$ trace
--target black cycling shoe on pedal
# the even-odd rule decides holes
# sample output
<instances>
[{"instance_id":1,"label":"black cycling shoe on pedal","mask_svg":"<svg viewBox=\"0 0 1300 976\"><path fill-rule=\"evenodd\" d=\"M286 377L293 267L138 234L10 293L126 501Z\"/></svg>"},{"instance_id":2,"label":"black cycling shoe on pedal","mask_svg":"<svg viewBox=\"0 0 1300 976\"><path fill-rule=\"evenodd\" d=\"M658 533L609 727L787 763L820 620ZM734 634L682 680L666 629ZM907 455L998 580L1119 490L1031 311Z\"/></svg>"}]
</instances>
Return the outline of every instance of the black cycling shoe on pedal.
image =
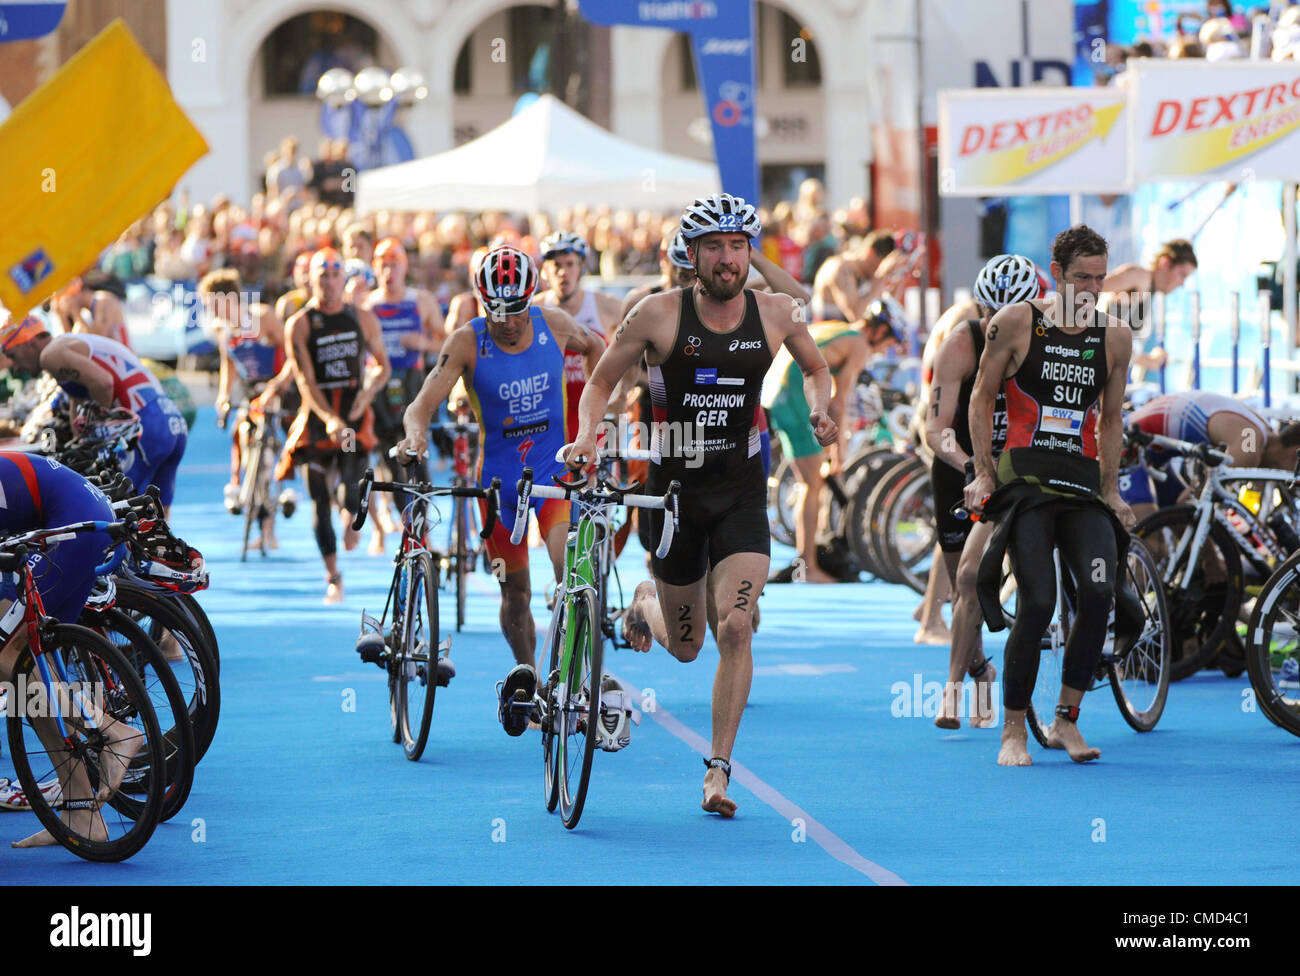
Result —
<instances>
[{"instance_id":1,"label":"black cycling shoe on pedal","mask_svg":"<svg viewBox=\"0 0 1300 976\"><path fill-rule=\"evenodd\" d=\"M383 669L388 656L389 651L382 634L370 632L362 635L357 639L356 650L363 662L372 663Z\"/></svg>"},{"instance_id":2,"label":"black cycling shoe on pedal","mask_svg":"<svg viewBox=\"0 0 1300 976\"><path fill-rule=\"evenodd\" d=\"M440 657L437 662L437 687L447 687L451 679L455 677L456 671L454 664L449 657Z\"/></svg>"},{"instance_id":3,"label":"black cycling shoe on pedal","mask_svg":"<svg viewBox=\"0 0 1300 976\"><path fill-rule=\"evenodd\" d=\"M516 737L522 735L527 729L533 708L532 704L537 685L537 675L532 666L527 664L518 664L509 673L504 681L498 686L499 698L498 718L507 734Z\"/></svg>"}]
</instances>

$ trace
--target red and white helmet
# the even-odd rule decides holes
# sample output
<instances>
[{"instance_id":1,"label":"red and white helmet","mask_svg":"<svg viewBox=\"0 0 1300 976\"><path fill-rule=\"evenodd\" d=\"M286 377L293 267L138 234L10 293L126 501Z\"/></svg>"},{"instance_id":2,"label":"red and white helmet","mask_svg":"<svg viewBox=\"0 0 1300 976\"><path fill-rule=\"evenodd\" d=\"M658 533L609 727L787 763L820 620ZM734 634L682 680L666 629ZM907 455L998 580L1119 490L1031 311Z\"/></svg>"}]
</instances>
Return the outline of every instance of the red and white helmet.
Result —
<instances>
[{"instance_id":1,"label":"red and white helmet","mask_svg":"<svg viewBox=\"0 0 1300 976\"><path fill-rule=\"evenodd\" d=\"M484 256L473 278L474 291L485 309L494 314L516 314L527 309L538 284L539 276L534 262L523 251L511 246L502 246L493 249Z\"/></svg>"}]
</instances>

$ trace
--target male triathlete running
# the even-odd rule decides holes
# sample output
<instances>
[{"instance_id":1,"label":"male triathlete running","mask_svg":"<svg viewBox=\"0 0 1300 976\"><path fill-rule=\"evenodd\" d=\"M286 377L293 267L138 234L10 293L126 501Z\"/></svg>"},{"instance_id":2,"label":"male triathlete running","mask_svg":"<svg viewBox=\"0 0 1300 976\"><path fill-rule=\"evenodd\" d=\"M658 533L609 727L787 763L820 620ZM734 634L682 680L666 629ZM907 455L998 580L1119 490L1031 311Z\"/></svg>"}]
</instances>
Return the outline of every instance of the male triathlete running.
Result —
<instances>
[{"instance_id":1,"label":"male triathlete running","mask_svg":"<svg viewBox=\"0 0 1300 976\"><path fill-rule=\"evenodd\" d=\"M543 260L541 276L548 289L538 295L537 303L540 307L560 307L582 325L605 339L619 322L620 301L614 296L591 289L584 289L581 284L589 254L589 247L585 239L574 233L558 231L543 239L540 248ZM586 376L582 355L573 351L565 356L566 424L566 441L571 441L577 432L578 406Z\"/></svg>"},{"instance_id":2,"label":"male triathlete running","mask_svg":"<svg viewBox=\"0 0 1300 976\"><path fill-rule=\"evenodd\" d=\"M232 408L232 393L236 378L242 388L244 406L237 414L239 419L232 433L230 481L224 486L224 500L227 510L238 513L241 459L252 428L247 415L248 402L265 393L267 401L292 381L291 371L285 371L284 329L271 308L261 303L242 304L242 287L239 272L234 269L220 269L209 273L199 282L198 293L216 329L220 363L216 404L219 425L223 427ZM262 544L268 549L278 548L274 533L275 512L273 507L261 516Z\"/></svg>"},{"instance_id":3,"label":"male triathlete running","mask_svg":"<svg viewBox=\"0 0 1300 976\"><path fill-rule=\"evenodd\" d=\"M91 290L84 287L81 278L74 278L70 284L55 297L51 307L62 323L66 332L86 333L103 336L115 340L130 349L130 343L122 303L116 295L106 290Z\"/></svg>"},{"instance_id":4,"label":"male triathlete running","mask_svg":"<svg viewBox=\"0 0 1300 976\"><path fill-rule=\"evenodd\" d=\"M389 450L404 437L403 414L422 386L426 362L432 363L443 343L443 318L436 298L426 290L406 285L408 258L404 247L398 239L389 237L380 241L372 254L377 285L363 305L378 317L392 372L384 390L375 401L375 433L378 441L377 460L387 468ZM385 504L376 501L377 509L370 552L385 552L385 531L401 531L391 521ZM412 475L416 480L428 481L427 465L420 461Z\"/></svg>"},{"instance_id":5,"label":"male triathlete running","mask_svg":"<svg viewBox=\"0 0 1300 976\"><path fill-rule=\"evenodd\" d=\"M817 271L813 285L811 316L814 321L838 320L854 322L863 318L869 305L885 292L890 276L906 258L897 248L892 234L884 230L878 230L855 242L843 252L827 259Z\"/></svg>"},{"instance_id":6,"label":"male triathlete running","mask_svg":"<svg viewBox=\"0 0 1300 976\"><path fill-rule=\"evenodd\" d=\"M1096 232L1080 224L1056 235L1050 269L1057 295L1004 307L990 322L970 407L969 421L976 475L963 496L967 507L999 522L986 548L980 571L981 604L990 627L999 630L1002 620L994 581L989 595L986 579L1001 572L1002 550L1009 551L1017 584L1017 613L1005 649L1003 680L1004 725L998 765L1030 766L1025 716L1036 681L1042 638L1057 602L1053 547L1076 582L1076 616L1065 644L1062 687L1055 718L1046 733L1050 744L1080 763L1099 757L1100 751L1087 745L1076 725L1080 702L1090 683L1105 640L1118 559L1134 517L1119 495L1117 477L1123 430L1121 408L1133 335L1093 305L1106 275L1107 244ZM1008 437L995 469L992 451L994 405L1000 384L1005 386Z\"/></svg>"},{"instance_id":7,"label":"male triathlete running","mask_svg":"<svg viewBox=\"0 0 1300 976\"><path fill-rule=\"evenodd\" d=\"M1201 390L1158 396L1130 416L1127 422L1147 432L1197 444L1224 445L1234 466L1291 469L1295 463L1296 447L1300 445L1300 424L1291 424L1275 434L1265 419L1244 403L1229 396ZM1176 504L1188 487L1181 477L1181 467L1170 462L1175 460L1155 446L1146 450L1147 461L1166 475L1164 481L1155 484L1147 469L1140 466L1125 468L1120 473L1120 492L1139 520L1158 509Z\"/></svg>"},{"instance_id":8,"label":"male triathlete running","mask_svg":"<svg viewBox=\"0 0 1300 976\"><path fill-rule=\"evenodd\" d=\"M722 194L695 201L682 215L682 231L698 273L695 288L651 295L636 306L617 330L582 396L580 432L568 455L571 465L590 469L596 458L596 438L607 400L618 382L645 355L649 367L655 426L647 493L663 493L674 478L682 484L680 528L666 559L652 559L654 582L638 585L624 628L638 651L651 647L643 627L679 661L693 661L702 649L707 610L706 572L713 587L720 661L714 685L712 758L706 760L703 808L730 818L737 806L727 795L731 753L752 680L752 610L767 577L770 549L765 479L755 418L763 378L777 349L786 344L804 372L812 426L821 445L834 444L839 432L829 414L830 374L806 327L801 310L790 297L746 290L751 243L761 231L754 207L738 197ZM658 538L663 516L652 517L652 538Z\"/></svg>"},{"instance_id":9,"label":"male triathlete running","mask_svg":"<svg viewBox=\"0 0 1300 976\"><path fill-rule=\"evenodd\" d=\"M186 447L188 431L183 417L155 377L129 349L114 340L94 334L65 334L52 338L42 322L30 316L7 334L0 351L11 358L19 369L32 375L47 371L74 402L93 400L103 409L121 408L138 417L142 430L125 474L137 492L142 492L150 485L157 485L165 512L169 510L174 496L176 473Z\"/></svg>"},{"instance_id":10,"label":"male triathlete running","mask_svg":"<svg viewBox=\"0 0 1300 976\"><path fill-rule=\"evenodd\" d=\"M313 530L327 573L326 603L340 603L343 598L342 578L337 565L337 542L332 523L331 476L338 477L335 489L344 521L344 548L355 549L357 534L350 524L359 502L359 481L365 467L367 454L374 446L372 402L389 378L390 368L378 320L372 312L346 305L343 296L345 281L342 257L334 248L323 248L312 257L310 267L312 298L286 322L287 350L303 401L289 434L275 477L282 481L296 464L307 464L306 483L313 507ZM370 371L363 368L367 350L376 364Z\"/></svg>"},{"instance_id":11,"label":"male triathlete running","mask_svg":"<svg viewBox=\"0 0 1300 976\"><path fill-rule=\"evenodd\" d=\"M552 477L565 469L555 456L564 445L564 352L578 350L593 369L604 347L603 340L560 309L542 309L530 306L539 279L535 264L523 251L503 245L485 255L472 282L488 316L477 318L448 337L437 362L404 416L406 437L396 447L422 458L428 453L428 422L461 378L469 394L481 431L478 480L481 485L500 477L502 510L495 528L485 544L501 585L500 625L516 662L502 686L499 716L508 733L517 737L527 728L527 716L506 706L512 700L531 701L537 685L535 623L530 609L531 585L527 544L510 543L517 502L513 490L525 466L533 467L536 483L549 485ZM529 503L550 556L556 582L561 578L568 521L567 502L536 498Z\"/></svg>"},{"instance_id":12,"label":"male triathlete running","mask_svg":"<svg viewBox=\"0 0 1300 976\"><path fill-rule=\"evenodd\" d=\"M0 452L0 534L8 535L88 521L114 521L113 507L105 495L79 474L51 459L17 452ZM57 770L58 781L40 785L49 801L62 807L61 818L80 836L108 839L98 807L120 783L139 745L140 734L126 723L98 717L107 741L99 751L98 774L108 781L96 780L98 796L80 760L58 761L63 742L52 719L33 716L33 725ZM95 583L94 567L102 563L113 544L105 532L78 533L45 552L29 555L28 559L46 614L64 623L77 623ZM5 573L0 588L0 681L13 683L20 654L27 647L27 631L23 623L13 574ZM7 809L31 809L18 783L0 779L0 798ZM44 829L11 845L17 848L49 846L58 842ZM24 323L20 322L0 333L0 346ZM10 707L19 707L11 691ZM27 680L39 680L33 669Z\"/></svg>"},{"instance_id":13,"label":"male triathlete running","mask_svg":"<svg viewBox=\"0 0 1300 976\"><path fill-rule=\"evenodd\" d=\"M1154 323L1153 294L1158 293L1167 295L1181 287L1198 266L1192 243L1183 239L1174 239L1164 243L1147 268L1131 263L1122 265L1107 275L1099 302L1100 309L1128 322L1136 335L1132 364L1140 381L1144 372L1159 369L1167 360L1166 350L1157 344Z\"/></svg>"},{"instance_id":14,"label":"male triathlete running","mask_svg":"<svg viewBox=\"0 0 1300 976\"><path fill-rule=\"evenodd\" d=\"M959 728L959 698L966 673L975 680L974 709L969 717L971 726L987 727L993 723L990 692L997 671L981 652L982 618L975 590L979 560L991 528L988 522L956 518L951 510L962 501L966 466L974 463L968 411L990 318L1004 306L1040 297L1040 283L1035 263L1020 255L1004 254L992 258L979 272L972 292L978 315L952 330L934 356L929 404L926 413L926 440L934 455L930 472L940 549L953 594L949 677L936 725L946 729ZM1006 409L1004 396L999 389L994 410L991 447L994 461L999 457L1006 437Z\"/></svg>"}]
</instances>

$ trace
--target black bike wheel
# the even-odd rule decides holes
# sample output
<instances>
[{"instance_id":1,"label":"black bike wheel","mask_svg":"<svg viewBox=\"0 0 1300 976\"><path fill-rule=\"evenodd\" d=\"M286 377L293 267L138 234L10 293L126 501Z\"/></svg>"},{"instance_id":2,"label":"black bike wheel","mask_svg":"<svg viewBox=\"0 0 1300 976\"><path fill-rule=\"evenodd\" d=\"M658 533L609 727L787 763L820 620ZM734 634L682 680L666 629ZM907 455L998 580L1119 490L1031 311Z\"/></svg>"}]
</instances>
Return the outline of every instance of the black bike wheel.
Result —
<instances>
[{"instance_id":1,"label":"black bike wheel","mask_svg":"<svg viewBox=\"0 0 1300 976\"><path fill-rule=\"evenodd\" d=\"M168 599L118 580L116 606L128 614L161 649L166 644L178 648L182 656L181 661L169 661L183 689L189 692L188 710L195 735L195 765L201 760L212 742L218 724L221 699L218 672L200 627Z\"/></svg>"},{"instance_id":2,"label":"black bike wheel","mask_svg":"<svg viewBox=\"0 0 1300 976\"><path fill-rule=\"evenodd\" d=\"M559 687L560 706L557 713L556 748L558 752L556 765L559 775L559 809L565 828L572 829L578 825L585 804L600 717L602 646L596 616L594 595L588 590L573 595L571 605L572 653Z\"/></svg>"},{"instance_id":3,"label":"black bike wheel","mask_svg":"<svg viewBox=\"0 0 1300 976\"><path fill-rule=\"evenodd\" d=\"M167 822L181 810L190 793L194 776L196 751L194 734L188 711L188 697L183 691L175 673L156 644L125 612L112 608L100 613L83 612L81 623L108 639L128 659L145 686L162 730L167 785L160 821ZM127 775L139 777L139 771L133 766Z\"/></svg>"},{"instance_id":4,"label":"black bike wheel","mask_svg":"<svg viewBox=\"0 0 1300 976\"><path fill-rule=\"evenodd\" d=\"M206 641L206 645L218 674L220 670L219 646L215 631L206 613L193 595L184 593L169 593L166 597L182 609L199 627Z\"/></svg>"},{"instance_id":5,"label":"black bike wheel","mask_svg":"<svg viewBox=\"0 0 1300 976\"><path fill-rule=\"evenodd\" d=\"M876 562L871 547L870 501L876 486L882 478L896 466L906 460L907 456L884 449L875 449L854 460L845 475L846 489L850 496L847 524L848 539L861 568L876 578L882 577L882 567Z\"/></svg>"},{"instance_id":6,"label":"black bike wheel","mask_svg":"<svg viewBox=\"0 0 1300 976\"><path fill-rule=\"evenodd\" d=\"M796 542L794 527L794 515L793 494L798 483L793 460L787 458L780 461L773 469L767 484L767 505L770 531L773 539L785 545L794 546Z\"/></svg>"},{"instance_id":7,"label":"black bike wheel","mask_svg":"<svg viewBox=\"0 0 1300 976\"><path fill-rule=\"evenodd\" d=\"M867 503L868 520L863 539L872 564L878 568L878 577L888 582L904 584L904 579L888 557L886 535L889 530L888 524L889 505L897 492L916 471L924 470L924 465L916 458L905 458L902 463L895 464L878 479Z\"/></svg>"},{"instance_id":8,"label":"black bike wheel","mask_svg":"<svg viewBox=\"0 0 1300 976\"><path fill-rule=\"evenodd\" d=\"M549 650L547 667L542 679L544 683L542 698L544 705L540 721L544 764L544 795L547 812L554 812L558 804L559 792L558 758L559 754L556 731L559 726L556 720L557 713L560 675L559 671L565 630L563 608L565 604L565 594L561 591L556 594L557 605L552 614L547 643Z\"/></svg>"},{"instance_id":9,"label":"black bike wheel","mask_svg":"<svg viewBox=\"0 0 1300 976\"><path fill-rule=\"evenodd\" d=\"M1159 721L1166 703L1172 668L1172 636L1168 623L1168 612L1157 561L1140 539L1131 539L1127 559L1128 580L1142 607L1144 620L1140 637L1123 656L1112 657L1108 665L1109 680L1121 714L1130 727L1139 732L1151 731Z\"/></svg>"},{"instance_id":10,"label":"black bike wheel","mask_svg":"<svg viewBox=\"0 0 1300 976\"><path fill-rule=\"evenodd\" d=\"M1247 671L1258 707L1270 721L1294 735L1300 736L1300 553L1296 553L1283 562L1265 584L1256 600L1245 640L1245 651Z\"/></svg>"},{"instance_id":11,"label":"black bike wheel","mask_svg":"<svg viewBox=\"0 0 1300 976\"><path fill-rule=\"evenodd\" d=\"M909 474L898 483L886 502L883 534L877 539L877 546L888 566L890 572L920 595L924 595L937 537L937 529L929 470L923 466L910 469Z\"/></svg>"},{"instance_id":12,"label":"black bike wheel","mask_svg":"<svg viewBox=\"0 0 1300 976\"><path fill-rule=\"evenodd\" d=\"M1186 564L1170 568L1168 564L1183 539L1189 540L1197 519L1195 507L1188 505L1177 505L1157 511L1137 524L1132 533L1144 541L1156 561L1165 584L1165 595L1172 632L1172 681L1182 680L1210 663L1234 630L1243 590L1241 557L1231 537L1221 525L1212 523L1197 565L1189 571Z\"/></svg>"},{"instance_id":13,"label":"black bike wheel","mask_svg":"<svg viewBox=\"0 0 1300 976\"><path fill-rule=\"evenodd\" d=\"M122 861L141 850L160 821L166 777L143 775L130 782L130 770L162 770L165 763L161 732L146 690L128 660L107 640L84 627L60 624L49 628L43 642L47 654L57 654L65 663L69 679L100 705L95 729L75 711L61 709L70 743L45 730L49 745L20 707L8 715L8 738L14 769L37 818L56 841L85 860ZM38 681L31 652L24 651L18 665L31 681ZM54 806L78 821L89 811L94 815L84 826L66 823ZM59 793L48 797L41 789L41 782L58 781Z\"/></svg>"},{"instance_id":14,"label":"black bike wheel","mask_svg":"<svg viewBox=\"0 0 1300 976\"><path fill-rule=\"evenodd\" d=\"M417 761L421 758L427 742L437 686L438 630L436 585L430 555L420 552L409 565L405 622L401 655L397 661L399 716L404 751L408 760Z\"/></svg>"}]
</instances>

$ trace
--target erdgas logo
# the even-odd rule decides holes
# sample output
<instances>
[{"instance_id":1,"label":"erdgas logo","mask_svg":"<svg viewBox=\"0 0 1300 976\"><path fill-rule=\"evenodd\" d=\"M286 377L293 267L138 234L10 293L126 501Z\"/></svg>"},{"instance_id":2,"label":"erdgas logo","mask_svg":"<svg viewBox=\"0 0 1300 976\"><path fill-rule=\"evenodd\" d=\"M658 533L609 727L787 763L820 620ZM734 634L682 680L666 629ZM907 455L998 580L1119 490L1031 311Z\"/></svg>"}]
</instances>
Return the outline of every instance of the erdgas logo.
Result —
<instances>
[{"instance_id":1,"label":"erdgas logo","mask_svg":"<svg viewBox=\"0 0 1300 976\"><path fill-rule=\"evenodd\" d=\"M744 341L738 340L733 340L730 344L728 348L730 352L734 352L738 350L747 350L756 349L761 347L761 341L757 340L748 340Z\"/></svg>"}]
</instances>

